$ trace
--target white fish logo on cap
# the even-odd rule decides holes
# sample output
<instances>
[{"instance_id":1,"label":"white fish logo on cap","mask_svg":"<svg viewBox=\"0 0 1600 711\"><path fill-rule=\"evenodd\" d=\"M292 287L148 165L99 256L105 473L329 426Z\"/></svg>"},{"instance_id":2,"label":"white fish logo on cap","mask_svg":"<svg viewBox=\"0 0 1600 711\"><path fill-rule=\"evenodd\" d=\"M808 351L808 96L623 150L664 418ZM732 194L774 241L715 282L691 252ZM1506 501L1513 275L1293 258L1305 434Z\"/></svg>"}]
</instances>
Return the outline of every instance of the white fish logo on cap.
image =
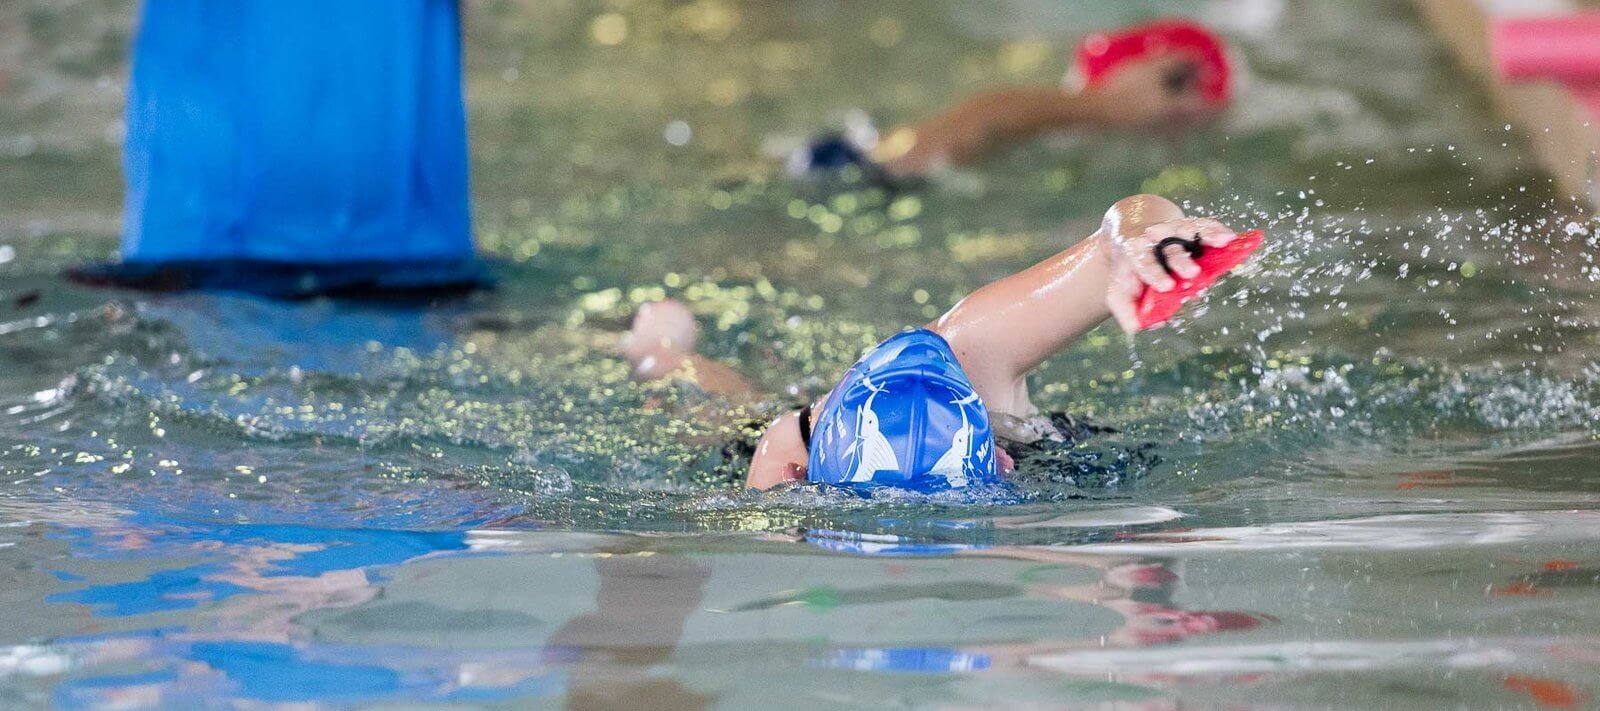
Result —
<instances>
[{"instance_id":1,"label":"white fish logo on cap","mask_svg":"<svg viewBox=\"0 0 1600 711\"><path fill-rule=\"evenodd\" d=\"M974 429L967 416L966 405L976 402L979 397L974 393L966 397L950 402L958 406L962 419L962 426L953 435L950 447L936 462L929 473L946 478L952 488L964 488L968 483L966 475L966 464L972 455L971 444Z\"/></svg>"},{"instance_id":2,"label":"white fish logo on cap","mask_svg":"<svg viewBox=\"0 0 1600 711\"><path fill-rule=\"evenodd\" d=\"M863 377L864 384L872 393L857 413L856 438L845 456L857 455L854 467L848 481L855 482L870 482L878 471L899 471L899 463L892 446L881 430L880 419L873 409L873 405L878 395L884 392L884 388L874 385L869 378Z\"/></svg>"}]
</instances>

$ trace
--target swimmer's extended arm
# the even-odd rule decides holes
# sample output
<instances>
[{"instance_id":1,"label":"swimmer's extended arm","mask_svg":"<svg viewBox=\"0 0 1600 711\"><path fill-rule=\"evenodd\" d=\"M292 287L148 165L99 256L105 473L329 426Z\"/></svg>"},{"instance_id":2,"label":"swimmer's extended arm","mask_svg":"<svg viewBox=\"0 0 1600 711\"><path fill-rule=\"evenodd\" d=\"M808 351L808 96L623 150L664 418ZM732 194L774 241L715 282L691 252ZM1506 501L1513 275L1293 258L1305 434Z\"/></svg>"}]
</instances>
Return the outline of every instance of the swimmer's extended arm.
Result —
<instances>
[{"instance_id":1,"label":"swimmer's extended arm","mask_svg":"<svg viewBox=\"0 0 1600 711\"><path fill-rule=\"evenodd\" d=\"M758 394L754 386L733 368L695 353L665 351L658 357L653 357L636 366L632 371L634 378L641 381L676 380L692 384L712 394L735 398L755 398Z\"/></svg>"},{"instance_id":2,"label":"swimmer's extended arm","mask_svg":"<svg viewBox=\"0 0 1600 711\"><path fill-rule=\"evenodd\" d=\"M969 97L946 111L915 125L897 128L890 132L872 155L891 173L898 175L916 175L943 165L964 165L972 163L997 150L1043 134L1081 128L1100 127L1103 123L1102 103L1089 96L1070 94L1057 87L1011 88L987 91Z\"/></svg>"},{"instance_id":3,"label":"swimmer's extended arm","mask_svg":"<svg viewBox=\"0 0 1600 711\"><path fill-rule=\"evenodd\" d=\"M1165 237L1199 235L1207 245L1220 246L1234 239L1232 231L1212 220L1186 218L1180 208L1169 200L1153 195L1138 195L1120 200L1106 213L1100 230L1072 247L1025 270L981 287L928 327L948 339L980 396L991 411L1023 417L1033 414L1024 378L1028 371L1110 316L1130 334L1138 327L1134 311L1137 298L1146 286L1164 292L1173 288L1175 282L1156 260L1155 247ZM1182 249L1168 249L1167 263L1178 275L1189 277L1200 269Z\"/></svg>"},{"instance_id":4,"label":"swimmer's extended arm","mask_svg":"<svg viewBox=\"0 0 1600 711\"><path fill-rule=\"evenodd\" d=\"M916 175L944 165L960 165L974 162L993 152L1044 134L1083 129L1140 128L1163 123L1182 125L1212 113L1195 86L1180 82L1174 90L1173 77L1181 79L1186 68L1192 72L1191 59L1173 55L1133 63L1116 73L1104 85L1075 92L1059 87L1006 88L979 93L924 121L888 132L872 157L894 175Z\"/></svg>"}]
</instances>

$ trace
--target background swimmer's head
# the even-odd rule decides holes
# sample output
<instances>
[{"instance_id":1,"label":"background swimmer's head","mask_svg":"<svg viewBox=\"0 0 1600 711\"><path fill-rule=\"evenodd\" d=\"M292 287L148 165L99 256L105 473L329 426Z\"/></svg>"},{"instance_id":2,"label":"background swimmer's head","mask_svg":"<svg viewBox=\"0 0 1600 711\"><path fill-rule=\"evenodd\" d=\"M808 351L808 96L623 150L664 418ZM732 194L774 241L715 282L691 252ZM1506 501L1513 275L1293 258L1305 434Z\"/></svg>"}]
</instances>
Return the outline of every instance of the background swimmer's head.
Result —
<instances>
[{"instance_id":1,"label":"background swimmer's head","mask_svg":"<svg viewBox=\"0 0 1600 711\"><path fill-rule=\"evenodd\" d=\"M1181 128L1213 119L1226 109L1233 97L1236 80L1232 52L1226 41L1204 25L1188 20L1173 18L1087 35L1078 47L1075 65L1064 81L1069 91L1104 95L1114 109L1107 118L1114 124L1129 127L1158 127Z\"/></svg>"},{"instance_id":2,"label":"background swimmer's head","mask_svg":"<svg viewBox=\"0 0 1600 711\"><path fill-rule=\"evenodd\" d=\"M1105 82L1120 71L1156 60L1176 60L1162 74L1164 84L1171 94L1194 92L1213 109L1222 109L1232 100L1234 78L1232 51L1225 39L1206 26L1188 19L1168 18L1105 32L1096 32L1084 38L1077 49L1076 65L1067 78L1068 86L1091 87Z\"/></svg>"}]
</instances>

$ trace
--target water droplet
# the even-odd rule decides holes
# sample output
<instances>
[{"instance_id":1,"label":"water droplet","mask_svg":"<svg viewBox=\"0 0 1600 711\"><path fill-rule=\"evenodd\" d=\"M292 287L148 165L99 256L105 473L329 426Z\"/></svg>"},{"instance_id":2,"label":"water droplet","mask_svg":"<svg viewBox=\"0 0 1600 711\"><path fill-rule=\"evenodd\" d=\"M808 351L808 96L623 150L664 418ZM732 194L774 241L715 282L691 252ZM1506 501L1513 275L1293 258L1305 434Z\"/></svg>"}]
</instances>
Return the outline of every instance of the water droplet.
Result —
<instances>
[{"instance_id":1,"label":"water droplet","mask_svg":"<svg viewBox=\"0 0 1600 711\"><path fill-rule=\"evenodd\" d=\"M666 141L670 144L676 146L683 146L690 142L692 135L692 129L687 122L680 120L675 120L667 124L663 134Z\"/></svg>"}]
</instances>

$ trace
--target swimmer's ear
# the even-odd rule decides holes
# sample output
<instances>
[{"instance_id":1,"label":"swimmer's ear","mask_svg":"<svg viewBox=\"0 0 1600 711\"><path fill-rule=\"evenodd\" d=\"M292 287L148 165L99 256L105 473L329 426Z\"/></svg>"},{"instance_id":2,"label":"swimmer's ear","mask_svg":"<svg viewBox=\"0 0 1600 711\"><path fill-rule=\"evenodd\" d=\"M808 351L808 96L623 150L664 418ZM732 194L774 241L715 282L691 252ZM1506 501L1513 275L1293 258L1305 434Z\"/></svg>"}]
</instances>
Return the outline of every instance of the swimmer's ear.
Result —
<instances>
[{"instance_id":1,"label":"swimmer's ear","mask_svg":"<svg viewBox=\"0 0 1600 711\"><path fill-rule=\"evenodd\" d=\"M806 478L806 466L791 462L786 464L783 476L785 481L804 481Z\"/></svg>"},{"instance_id":2,"label":"swimmer's ear","mask_svg":"<svg viewBox=\"0 0 1600 711\"><path fill-rule=\"evenodd\" d=\"M1199 62L1187 61L1176 62L1163 73L1163 85L1170 96L1181 96L1199 90L1200 68Z\"/></svg>"}]
</instances>

